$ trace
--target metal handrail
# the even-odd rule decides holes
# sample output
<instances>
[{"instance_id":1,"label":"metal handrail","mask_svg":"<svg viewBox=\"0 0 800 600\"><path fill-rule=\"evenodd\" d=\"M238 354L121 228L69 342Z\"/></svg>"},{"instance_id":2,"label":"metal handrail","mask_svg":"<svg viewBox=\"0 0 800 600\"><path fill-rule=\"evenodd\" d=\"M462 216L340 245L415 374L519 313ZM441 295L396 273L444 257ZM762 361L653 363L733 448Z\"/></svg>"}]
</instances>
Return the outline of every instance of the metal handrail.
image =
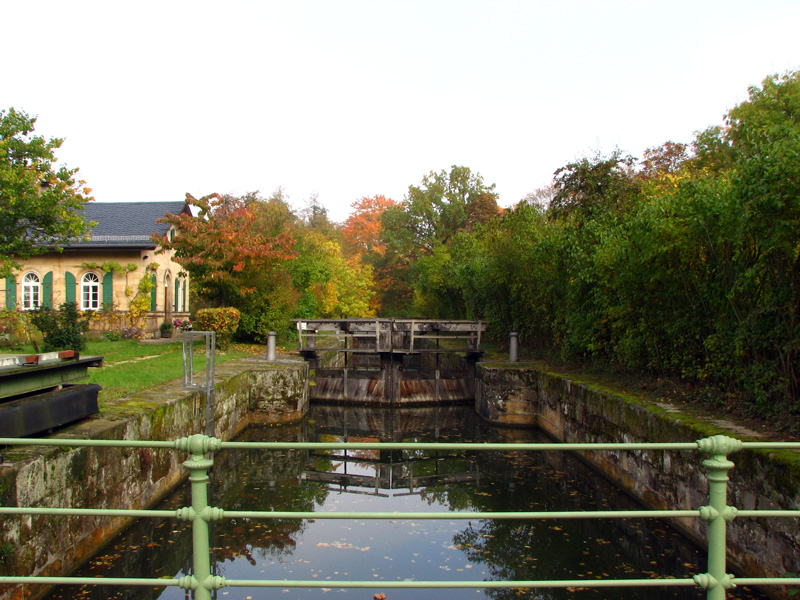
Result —
<instances>
[{"instance_id":1,"label":"metal handrail","mask_svg":"<svg viewBox=\"0 0 800 600\"><path fill-rule=\"evenodd\" d=\"M183 390L203 390L205 397L205 431L207 435L214 435L215 391L216 333L212 331L188 331L184 333L182 346L183 358ZM205 362L204 379L202 383L194 383L194 342L203 339L205 346Z\"/></svg>"},{"instance_id":2,"label":"metal handrail","mask_svg":"<svg viewBox=\"0 0 800 600\"><path fill-rule=\"evenodd\" d=\"M721 435L686 443L480 443L308 442L227 442L200 434L172 441L90 440L0 438L0 445L30 445L84 447L169 448L189 453L191 458L182 464L190 471L192 505L174 510L160 510L0 507L0 515L37 515L172 518L192 522L194 574L178 578L100 578L94 577L0 576L0 584L171 586L194 590L196 600L210 600L212 591L225 587L384 588L479 589L483 588L652 587L699 586L707 590L707 600L725 600L726 590L738 585L800 585L800 578L738 578L726 573L726 525L736 517L781 517L800 518L800 510L739 510L727 505L727 473L734 465L726 456L742 449L800 449L800 442L744 442ZM509 451L666 450L698 450L709 456L702 462L709 472L709 505L692 510L671 510L524 512L322 512L300 511L231 511L209 506L207 494L208 471L213 465L213 453L224 449L250 449L273 450L300 449L327 450L344 449ZM226 518L279 519L564 519L676 518L700 518L709 522L708 549L708 572L684 578L540 580L532 581L427 581L233 580L211 575L209 522Z\"/></svg>"}]
</instances>

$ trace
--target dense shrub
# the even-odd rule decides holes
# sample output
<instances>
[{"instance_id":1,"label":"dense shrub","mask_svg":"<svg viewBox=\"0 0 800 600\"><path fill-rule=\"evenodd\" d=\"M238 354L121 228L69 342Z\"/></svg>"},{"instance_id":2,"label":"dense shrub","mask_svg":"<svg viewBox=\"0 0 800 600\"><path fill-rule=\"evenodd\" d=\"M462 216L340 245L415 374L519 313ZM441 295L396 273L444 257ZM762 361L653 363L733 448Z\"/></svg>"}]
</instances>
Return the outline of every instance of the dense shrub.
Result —
<instances>
[{"instance_id":1,"label":"dense shrub","mask_svg":"<svg viewBox=\"0 0 800 600\"><path fill-rule=\"evenodd\" d=\"M239 309L231 307L223 307L219 308L208 308L198 310L195 321L198 330L203 331L214 331L216 334L216 343L218 347L223 348L227 346L238 327L241 317Z\"/></svg>"},{"instance_id":2,"label":"dense shrub","mask_svg":"<svg viewBox=\"0 0 800 600\"><path fill-rule=\"evenodd\" d=\"M290 319L294 316L297 309L298 294L288 274L277 272L270 279L260 282L255 291L242 298L238 306L241 312L241 319L237 335L238 340L266 344L269 331L276 331L283 338L291 327Z\"/></svg>"},{"instance_id":3,"label":"dense shrub","mask_svg":"<svg viewBox=\"0 0 800 600\"><path fill-rule=\"evenodd\" d=\"M414 265L416 307L426 316L485 319L491 335L504 340L513 329L528 349L557 354L572 362L597 362L660 377L678 378L704 390L702 395L795 428L800 407L800 160L800 72L766 78L761 87L750 88L750 99L728 112L725 125L698 133L690 153L686 144L668 143L646 151L639 164L617 151L608 156L597 155L570 163L556 172L550 206L523 201L486 225L463 230L418 259Z\"/></svg>"},{"instance_id":4,"label":"dense shrub","mask_svg":"<svg viewBox=\"0 0 800 600\"><path fill-rule=\"evenodd\" d=\"M32 316L32 322L41 332L43 336L43 351L70 350L81 351L85 349L86 343L84 335L88 329L88 321L80 316L76 303L72 302L64 302L57 311L50 308L39 308Z\"/></svg>"}]
</instances>

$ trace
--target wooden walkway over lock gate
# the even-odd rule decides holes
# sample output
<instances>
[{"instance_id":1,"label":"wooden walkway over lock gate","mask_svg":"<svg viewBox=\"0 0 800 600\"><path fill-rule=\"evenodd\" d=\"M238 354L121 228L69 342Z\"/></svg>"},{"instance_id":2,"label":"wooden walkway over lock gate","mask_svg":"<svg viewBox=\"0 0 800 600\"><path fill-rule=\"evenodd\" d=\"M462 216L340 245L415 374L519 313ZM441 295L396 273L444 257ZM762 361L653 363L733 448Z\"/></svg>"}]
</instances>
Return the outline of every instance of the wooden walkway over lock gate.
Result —
<instances>
[{"instance_id":1,"label":"wooden walkway over lock gate","mask_svg":"<svg viewBox=\"0 0 800 600\"><path fill-rule=\"evenodd\" d=\"M301 356L310 362L313 370L309 395L310 400L360 404L415 405L472 401L474 397L475 364L482 355L481 339L485 331L485 324L479 321L469 321L405 319L321 319L317 320L297 320Z\"/></svg>"}]
</instances>

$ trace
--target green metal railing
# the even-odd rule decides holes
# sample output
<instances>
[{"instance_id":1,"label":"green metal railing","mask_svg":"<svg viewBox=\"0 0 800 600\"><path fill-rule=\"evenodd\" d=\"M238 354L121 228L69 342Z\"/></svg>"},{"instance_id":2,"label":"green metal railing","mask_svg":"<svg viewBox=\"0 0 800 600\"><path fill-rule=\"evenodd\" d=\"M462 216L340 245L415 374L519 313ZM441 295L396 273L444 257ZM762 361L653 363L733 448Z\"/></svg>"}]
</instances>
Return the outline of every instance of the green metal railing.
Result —
<instances>
[{"instance_id":1,"label":"green metal railing","mask_svg":"<svg viewBox=\"0 0 800 600\"><path fill-rule=\"evenodd\" d=\"M191 486L191 506L170 510L151 510L0 507L0 515L41 515L146 518L174 518L192 523L193 549L193 574L178 578L136 578L1 576L0 584L91 585L145 586L156 587L176 586L193 592L196 600L211 600L213 590L229 587L373 588L449 588L472 589L499 588L582 588L699 586L707 590L707 600L725 600L727 590L737 585L780 586L800 586L800 577L767 578L735 577L727 572L726 541L727 522L744 517L800 517L800 510L739 510L727 504L728 473L735 465L726 457L741 449L800 449L800 443L780 442L746 442L720 435L689 443L373 443L224 442L216 438L198 434L173 441L131 441L0 438L0 445L38 445L68 447L170 448L188 453L191 457L182 464L188 469ZM208 473L213 464L213 453L225 449L293 450L423 450L500 451L697 450L708 456L703 462L709 478L709 505L692 510L577 511L561 512L327 512L231 511L209 506L207 493ZM608 519L653 518L695 518L708 521L708 572L684 578L540 580L524 581L426 581L237 580L211 575L210 522L226 518L273 519L492 519Z\"/></svg>"}]
</instances>

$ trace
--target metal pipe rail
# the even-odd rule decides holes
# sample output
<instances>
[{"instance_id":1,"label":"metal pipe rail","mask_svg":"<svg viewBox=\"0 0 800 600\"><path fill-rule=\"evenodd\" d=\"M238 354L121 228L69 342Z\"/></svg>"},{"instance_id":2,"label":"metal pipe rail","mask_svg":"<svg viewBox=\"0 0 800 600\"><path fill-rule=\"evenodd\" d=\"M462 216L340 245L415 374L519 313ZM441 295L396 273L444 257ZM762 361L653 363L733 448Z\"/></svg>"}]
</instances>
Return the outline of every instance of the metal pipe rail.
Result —
<instances>
[{"instance_id":1,"label":"metal pipe rail","mask_svg":"<svg viewBox=\"0 0 800 600\"><path fill-rule=\"evenodd\" d=\"M707 600L725 600L726 590L738 585L800 585L800 578L737 578L726 572L726 524L736 518L800 518L800 510L739 510L727 504L728 471L735 465L726 456L742 449L800 449L800 442L746 442L720 435L688 443L405 443L227 442L200 434L172 441L89 440L0 438L0 445L35 445L73 447L169 448L189 453L191 458L183 463L190 473L192 505L174 510L8 507L0 507L0 515L40 515L148 518L172 518L191 522L193 534L193 574L179 578L106 578L27 576L1 576L0 584L94 585L145 586L157 587L174 586L193 591L196 600L211 600L212 591L227 587L380 588L447 588L470 589L495 588L559 588L658 587L699 586L707 590ZM225 449L285 450L290 449L328 450L335 449L515 451L698 450L709 457L702 462L709 472L709 505L692 510L576 511L550 512L316 512L286 511L229 511L208 505L207 489L208 471L213 466L213 453ZM534 581L425 581L233 580L211 575L209 523L223 518L288 519L560 519L678 518L700 518L709 522L708 551L708 572L684 578L540 580Z\"/></svg>"}]
</instances>

